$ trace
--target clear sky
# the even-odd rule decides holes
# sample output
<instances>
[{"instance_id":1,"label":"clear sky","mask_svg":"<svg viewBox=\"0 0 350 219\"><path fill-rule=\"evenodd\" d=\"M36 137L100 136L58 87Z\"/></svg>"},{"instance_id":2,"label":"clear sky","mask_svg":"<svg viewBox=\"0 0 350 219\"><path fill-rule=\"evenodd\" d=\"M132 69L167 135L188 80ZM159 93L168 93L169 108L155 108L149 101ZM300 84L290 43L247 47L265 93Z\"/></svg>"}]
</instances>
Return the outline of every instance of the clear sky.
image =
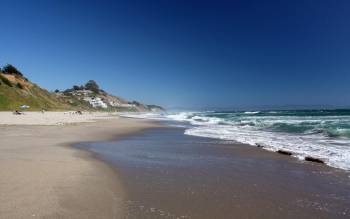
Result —
<instances>
[{"instance_id":1,"label":"clear sky","mask_svg":"<svg viewBox=\"0 0 350 219\"><path fill-rule=\"evenodd\" d=\"M1 11L0 28L0 65L10 63L18 67L30 80L50 90L68 88L75 84L82 84L93 78L108 92L132 100L138 100L151 104L158 104L168 107L180 106L185 107L228 107L274 105L350 105L350 0L278 1L247 0L237 1L204 0L194 1L186 0L100 1L75 1L55 0L32 1L0 0Z\"/></svg>"}]
</instances>

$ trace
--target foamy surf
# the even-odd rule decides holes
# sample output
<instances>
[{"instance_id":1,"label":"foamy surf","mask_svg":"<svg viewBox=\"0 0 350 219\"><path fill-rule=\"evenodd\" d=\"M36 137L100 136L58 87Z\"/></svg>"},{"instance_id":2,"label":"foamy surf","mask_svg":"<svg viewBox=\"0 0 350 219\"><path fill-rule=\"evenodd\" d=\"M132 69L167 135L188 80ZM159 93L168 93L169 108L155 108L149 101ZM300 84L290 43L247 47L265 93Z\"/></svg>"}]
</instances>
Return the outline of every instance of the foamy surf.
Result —
<instances>
[{"instance_id":1,"label":"foamy surf","mask_svg":"<svg viewBox=\"0 0 350 219\"><path fill-rule=\"evenodd\" d=\"M293 156L303 160L305 157L310 156L321 159L330 166L346 170L350 170L350 110L304 110L302 111L258 111L236 112L186 112L174 113L131 115L129 117L147 118L150 119L175 121L187 124L185 134L189 135L235 141L254 146L259 145L265 149L271 151L285 150L293 152Z\"/></svg>"}]
</instances>

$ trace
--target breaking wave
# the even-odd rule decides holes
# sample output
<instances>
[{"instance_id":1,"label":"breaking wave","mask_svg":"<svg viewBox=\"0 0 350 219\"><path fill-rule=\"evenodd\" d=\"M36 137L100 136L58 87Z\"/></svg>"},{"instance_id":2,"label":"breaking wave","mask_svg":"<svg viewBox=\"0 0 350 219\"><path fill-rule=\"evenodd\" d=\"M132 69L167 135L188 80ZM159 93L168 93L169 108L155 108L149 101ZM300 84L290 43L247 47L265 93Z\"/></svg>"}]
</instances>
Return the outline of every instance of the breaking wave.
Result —
<instances>
[{"instance_id":1,"label":"breaking wave","mask_svg":"<svg viewBox=\"0 0 350 219\"><path fill-rule=\"evenodd\" d=\"M189 135L236 141L254 146L258 144L271 151L284 150L292 151L294 156L303 159L307 156L311 156L319 158L325 161L328 165L346 170L350 170L350 110L293 110L291 111L258 111L236 112L188 112L153 114L140 114L138 118L148 118L160 120L170 120L188 124L184 134Z\"/></svg>"}]
</instances>

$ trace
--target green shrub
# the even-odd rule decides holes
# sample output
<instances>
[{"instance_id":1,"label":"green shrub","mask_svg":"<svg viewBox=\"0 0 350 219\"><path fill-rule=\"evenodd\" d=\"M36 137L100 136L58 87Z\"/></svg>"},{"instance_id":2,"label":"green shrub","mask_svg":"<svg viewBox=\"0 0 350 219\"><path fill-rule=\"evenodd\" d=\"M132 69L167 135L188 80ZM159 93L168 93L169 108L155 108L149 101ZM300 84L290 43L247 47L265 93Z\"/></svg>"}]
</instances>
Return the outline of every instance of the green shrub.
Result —
<instances>
[{"instance_id":1,"label":"green shrub","mask_svg":"<svg viewBox=\"0 0 350 219\"><path fill-rule=\"evenodd\" d=\"M5 77L1 75L0 76L1 81L4 81L2 82L10 87L13 87L12 83L10 82L12 81L10 81Z\"/></svg>"},{"instance_id":2,"label":"green shrub","mask_svg":"<svg viewBox=\"0 0 350 219\"><path fill-rule=\"evenodd\" d=\"M16 86L17 88L22 89L24 88L22 84L21 83L17 83Z\"/></svg>"}]
</instances>

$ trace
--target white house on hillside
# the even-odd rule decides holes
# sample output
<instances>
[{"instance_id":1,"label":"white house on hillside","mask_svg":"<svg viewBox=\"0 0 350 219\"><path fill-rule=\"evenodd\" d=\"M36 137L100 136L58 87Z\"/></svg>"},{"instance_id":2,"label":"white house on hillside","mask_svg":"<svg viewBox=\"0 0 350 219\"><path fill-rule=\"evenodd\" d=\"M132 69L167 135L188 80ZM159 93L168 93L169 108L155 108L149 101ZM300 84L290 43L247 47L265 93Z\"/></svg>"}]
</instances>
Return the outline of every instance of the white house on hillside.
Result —
<instances>
[{"instance_id":1,"label":"white house on hillside","mask_svg":"<svg viewBox=\"0 0 350 219\"><path fill-rule=\"evenodd\" d=\"M135 105L133 104L124 103L120 103L113 101L109 101L109 104L114 107L135 107Z\"/></svg>"},{"instance_id":2,"label":"white house on hillside","mask_svg":"<svg viewBox=\"0 0 350 219\"><path fill-rule=\"evenodd\" d=\"M108 107L106 103L102 101L102 99L98 97L94 98L95 97L85 97L84 100L90 103L94 108L98 108L98 107L102 108L106 108Z\"/></svg>"}]
</instances>

